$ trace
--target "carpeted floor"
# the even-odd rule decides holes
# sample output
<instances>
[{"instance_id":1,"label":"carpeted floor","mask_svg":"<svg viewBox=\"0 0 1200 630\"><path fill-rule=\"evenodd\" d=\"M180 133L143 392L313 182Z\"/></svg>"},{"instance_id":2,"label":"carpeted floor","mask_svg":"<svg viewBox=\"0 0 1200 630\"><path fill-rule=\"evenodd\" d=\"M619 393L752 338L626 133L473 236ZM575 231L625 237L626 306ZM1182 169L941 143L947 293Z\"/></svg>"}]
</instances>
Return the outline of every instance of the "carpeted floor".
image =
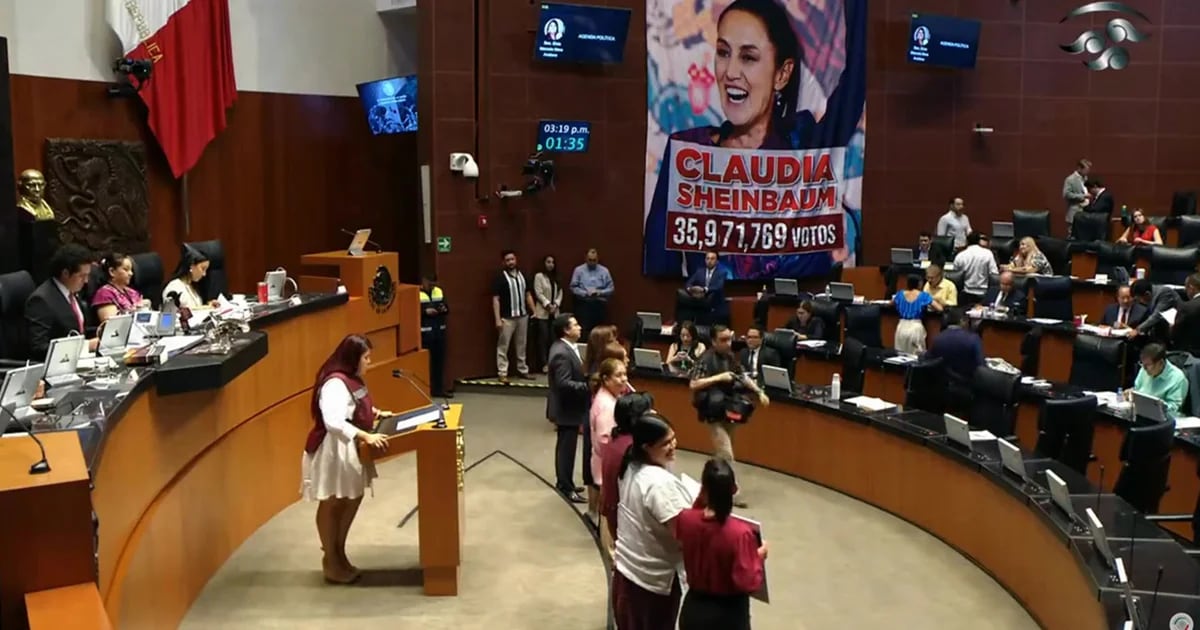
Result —
<instances>
[{"instance_id":1,"label":"carpeted floor","mask_svg":"<svg viewBox=\"0 0 1200 630\"><path fill-rule=\"evenodd\" d=\"M469 394L459 396L467 429L466 528L460 597L434 598L422 596L417 560L416 516L397 528L415 502L415 461L410 454L382 464L374 496L365 500L347 546L351 559L368 572L361 584L344 588L322 583L312 504L299 503L280 513L251 537L211 580L184 620L183 628L357 629L377 623L403 629L602 630L605 626L606 576L595 542L575 509L561 500L541 478L551 478L554 434L544 417L544 400L529 396ZM752 506L743 512L762 522L771 547L768 573L773 602L753 605L755 630L839 630L845 628L922 628L970 626L975 629L1033 630L1037 624L998 584L962 556L919 529L853 499L785 475L745 466L738 473ZM704 456L681 452L678 468L698 478Z\"/></svg>"}]
</instances>

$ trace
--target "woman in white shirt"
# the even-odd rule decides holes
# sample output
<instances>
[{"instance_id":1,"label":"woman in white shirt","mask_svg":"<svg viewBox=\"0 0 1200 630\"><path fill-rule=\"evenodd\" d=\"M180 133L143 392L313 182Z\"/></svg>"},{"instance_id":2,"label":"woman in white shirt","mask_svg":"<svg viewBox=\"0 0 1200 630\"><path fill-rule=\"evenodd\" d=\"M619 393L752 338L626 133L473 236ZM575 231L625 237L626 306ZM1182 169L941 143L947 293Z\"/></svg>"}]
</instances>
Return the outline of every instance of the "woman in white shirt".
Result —
<instances>
[{"instance_id":1,"label":"woman in white shirt","mask_svg":"<svg viewBox=\"0 0 1200 630\"><path fill-rule=\"evenodd\" d=\"M612 596L616 626L622 630L675 630L680 605L682 554L674 535L674 520L682 511L691 507L693 499L682 482L672 471L676 446L675 433L669 421L652 412L637 419L631 425L632 443L625 455L620 476Z\"/></svg>"},{"instance_id":2,"label":"woman in white shirt","mask_svg":"<svg viewBox=\"0 0 1200 630\"><path fill-rule=\"evenodd\" d=\"M532 317L534 336L534 354L543 371L548 373L548 350L554 339L551 333L551 322L559 313L563 299L563 292L557 280L555 256L548 255L543 258L543 268L536 273L533 280L534 302Z\"/></svg>"},{"instance_id":3,"label":"woman in white shirt","mask_svg":"<svg viewBox=\"0 0 1200 630\"><path fill-rule=\"evenodd\" d=\"M182 308L195 309L207 306L216 306L216 300L206 303L199 291L197 284L206 276L210 263L208 258L200 251L192 247L185 245L183 249L183 255L170 281L164 288L162 294L164 303L169 303L172 294L178 294L178 305Z\"/></svg>"},{"instance_id":4,"label":"woman in white shirt","mask_svg":"<svg viewBox=\"0 0 1200 630\"><path fill-rule=\"evenodd\" d=\"M351 335L344 339L322 366L317 375L310 407L314 425L307 438L302 463L302 495L304 499L320 501L315 518L324 556L322 564L325 581L344 585L353 582L362 575L350 562L345 550L347 536L365 491L376 475L373 462L359 460L357 444L363 442L380 451L387 450L386 436L373 432L376 420L391 415L374 407L362 378L370 363L371 343L365 336Z\"/></svg>"}]
</instances>

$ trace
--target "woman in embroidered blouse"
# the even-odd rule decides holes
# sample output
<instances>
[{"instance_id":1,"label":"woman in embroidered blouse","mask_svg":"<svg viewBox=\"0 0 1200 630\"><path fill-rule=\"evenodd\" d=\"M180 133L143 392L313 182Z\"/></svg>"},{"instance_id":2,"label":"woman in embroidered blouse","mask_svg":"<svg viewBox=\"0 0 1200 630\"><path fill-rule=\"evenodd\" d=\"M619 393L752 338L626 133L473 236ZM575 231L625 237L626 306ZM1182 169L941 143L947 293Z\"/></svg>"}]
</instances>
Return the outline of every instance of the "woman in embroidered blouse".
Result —
<instances>
[{"instance_id":1,"label":"woman in embroidered blouse","mask_svg":"<svg viewBox=\"0 0 1200 630\"><path fill-rule=\"evenodd\" d=\"M207 257L200 251L189 246L185 246L183 255L174 273L173 278L163 289L163 303L170 301L172 293L178 294L178 301L181 308L193 309L216 305L218 301L214 300L206 304L196 286L206 275L210 263Z\"/></svg>"},{"instance_id":2,"label":"woman in embroidered blouse","mask_svg":"<svg viewBox=\"0 0 1200 630\"><path fill-rule=\"evenodd\" d=\"M107 275L107 283L96 290L92 300L92 306L96 313L99 323L103 324L109 318L141 309L150 308L150 301L146 299L130 285L133 275L132 258L124 254L113 252L103 257L101 264Z\"/></svg>"},{"instance_id":3,"label":"woman in embroidered blouse","mask_svg":"<svg viewBox=\"0 0 1200 630\"><path fill-rule=\"evenodd\" d=\"M1026 236L1020 240L1017 253L1012 257L1011 264L1004 267L1015 273L1049 275L1054 273L1048 260L1037 246L1034 238Z\"/></svg>"},{"instance_id":4,"label":"woman in embroidered blouse","mask_svg":"<svg viewBox=\"0 0 1200 630\"><path fill-rule=\"evenodd\" d=\"M943 306L932 298L928 292L921 290L921 278L915 275L909 275L906 290L897 292L893 299L899 318L895 335L895 350L910 354L919 354L925 352L926 331L922 318L924 311L928 308L938 312L943 311Z\"/></svg>"},{"instance_id":5,"label":"woman in embroidered blouse","mask_svg":"<svg viewBox=\"0 0 1200 630\"><path fill-rule=\"evenodd\" d=\"M1163 245L1161 232L1158 228L1147 220L1142 209L1134 209L1132 223L1123 233L1117 242L1135 245Z\"/></svg>"},{"instance_id":6,"label":"woman in embroidered blouse","mask_svg":"<svg viewBox=\"0 0 1200 630\"><path fill-rule=\"evenodd\" d=\"M698 358L705 353L706 347L699 339L697 328L692 322L686 321L678 325L677 339L669 346L666 363L669 373L677 375L685 375L690 373Z\"/></svg>"}]
</instances>

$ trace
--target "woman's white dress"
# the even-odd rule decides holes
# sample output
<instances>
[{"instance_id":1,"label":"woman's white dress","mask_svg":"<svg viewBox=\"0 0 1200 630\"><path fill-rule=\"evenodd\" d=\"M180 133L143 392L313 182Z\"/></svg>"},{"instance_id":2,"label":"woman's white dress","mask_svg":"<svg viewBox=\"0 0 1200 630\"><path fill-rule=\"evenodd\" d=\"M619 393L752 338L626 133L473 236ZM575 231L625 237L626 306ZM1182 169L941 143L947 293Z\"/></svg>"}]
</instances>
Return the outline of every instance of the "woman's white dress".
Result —
<instances>
[{"instance_id":1,"label":"woman's white dress","mask_svg":"<svg viewBox=\"0 0 1200 630\"><path fill-rule=\"evenodd\" d=\"M343 498L352 499L361 497L376 475L373 462L362 463L359 458L355 439L358 429L350 420L355 410L354 398L344 382L338 378L329 378L321 387L319 394L319 405L326 432L325 438L314 453L304 452L302 459L302 479L301 494L305 500L323 500L331 498Z\"/></svg>"}]
</instances>

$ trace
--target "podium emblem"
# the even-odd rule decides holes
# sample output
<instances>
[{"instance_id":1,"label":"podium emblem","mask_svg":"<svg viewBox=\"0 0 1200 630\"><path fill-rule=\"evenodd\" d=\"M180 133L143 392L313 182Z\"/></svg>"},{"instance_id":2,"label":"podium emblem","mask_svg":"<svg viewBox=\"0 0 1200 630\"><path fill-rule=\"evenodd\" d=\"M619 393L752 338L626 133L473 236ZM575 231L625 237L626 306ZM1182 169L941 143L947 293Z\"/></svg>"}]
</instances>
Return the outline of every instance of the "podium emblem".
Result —
<instances>
[{"instance_id":1,"label":"podium emblem","mask_svg":"<svg viewBox=\"0 0 1200 630\"><path fill-rule=\"evenodd\" d=\"M380 265L377 269L374 279L368 293L369 300L376 313L383 313L389 310L395 302L397 285L386 266Z\"/></svg>"}]
</instances>

